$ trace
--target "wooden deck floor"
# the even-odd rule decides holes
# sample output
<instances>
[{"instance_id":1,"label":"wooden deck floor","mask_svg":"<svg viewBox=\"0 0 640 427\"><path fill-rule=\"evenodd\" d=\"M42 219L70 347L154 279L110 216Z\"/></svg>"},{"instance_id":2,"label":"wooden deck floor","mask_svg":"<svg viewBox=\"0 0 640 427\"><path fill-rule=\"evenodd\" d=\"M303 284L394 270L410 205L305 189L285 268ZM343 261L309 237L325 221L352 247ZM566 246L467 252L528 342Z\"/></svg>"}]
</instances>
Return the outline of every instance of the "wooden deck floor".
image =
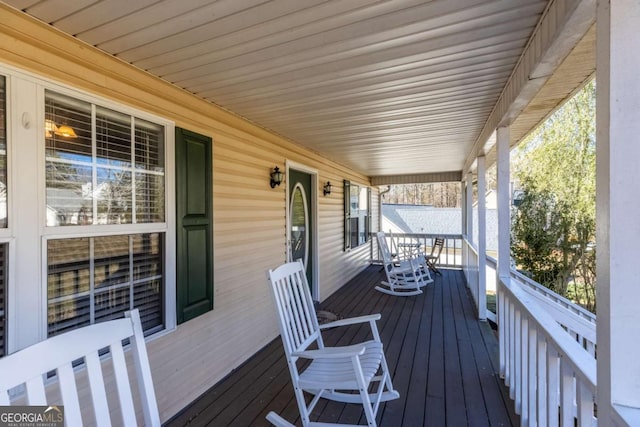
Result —
<instances>
[{"instance_id":1,"label":"wooden deck floor","mask_svg":"<svg viewBox=\"0 0 640 427\"><path fill-rule=\"evenodd\" d=\"M383 317L378 323L395 388L401 393L401 398L384 404L378 412L378 426L504 426L519 425L518 417L513 413L513 405L497 375L497 340L489 325L474 320L472 302L466 291L462 271L446 270L421 295L414 297L392 297L373 290L384 274L378 266L371 266L323 303L321 307L345 317L380 312ZM279 337L168 422L166 426L268 426L264 416L272 409L291 422L301 425ZM322 401L314 412L322 422L366 424L361 407ZM368 329L368 325L327 330L324 341L329 345L345 345L361 339Z\"/></svg>"}]
</instances>

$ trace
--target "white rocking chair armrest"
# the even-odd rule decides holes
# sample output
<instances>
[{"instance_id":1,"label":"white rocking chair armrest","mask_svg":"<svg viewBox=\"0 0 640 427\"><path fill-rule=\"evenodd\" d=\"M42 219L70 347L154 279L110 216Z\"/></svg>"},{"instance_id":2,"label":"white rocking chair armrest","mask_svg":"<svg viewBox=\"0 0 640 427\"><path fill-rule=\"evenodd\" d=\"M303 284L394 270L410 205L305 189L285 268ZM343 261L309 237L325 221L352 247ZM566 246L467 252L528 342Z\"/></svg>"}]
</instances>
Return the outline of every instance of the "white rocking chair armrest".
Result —
<instances>
[{"instance_id":1,"label":"white rocking chair armrest","mask_svg":"<svg viewBox=\"0 0 640 427\"><path fill-rule=\"evenodd\" d=\"M326 329L335 327L344 326L375 321L379 320L382 314L378 313L377 314L373 314L344 319L342 319L320 325L320 329Z\"/></svg>"},{"instance_id":2,"label":"white rocking chair armrest","mask_svg":"<svg viewBox=\"0 0 640 427\"><path fill-rule=\"evenodd\" d=\"M356 345L337 347L328 347L326 348L292 353L292 356L305 358L308 359L319 359L340 358L344 358L358 356L364 354L365 350L365 344L356 344Z\"/></svg>"}]
</instances>

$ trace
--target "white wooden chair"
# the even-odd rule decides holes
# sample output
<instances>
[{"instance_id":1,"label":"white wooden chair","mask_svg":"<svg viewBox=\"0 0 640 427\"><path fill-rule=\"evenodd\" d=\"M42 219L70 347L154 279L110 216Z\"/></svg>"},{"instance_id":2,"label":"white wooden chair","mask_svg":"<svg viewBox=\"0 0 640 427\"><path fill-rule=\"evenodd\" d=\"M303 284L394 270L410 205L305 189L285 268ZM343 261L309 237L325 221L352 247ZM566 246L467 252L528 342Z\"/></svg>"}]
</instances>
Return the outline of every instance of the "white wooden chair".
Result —
<instances>
[{"instance_id":1,"label":"white wooden chair","mask_svg":"<svg viewBox=\"0 0 640 427\"><path fill-rule=\"evenodd\" d=\"M421 288L425 286L429 283L433 282L424 256L409 257L400 261L395 261L392 256L387 244L384 232L378 232L376 235L378 244L383 260L383 266L387 277L387 281L382 281L380 286L376 286L375 289L381 292L397 296L410 296L417 295L422 293Z\"/></svg>"},{"instance_id":2,"label":"white wooden chair","mask_svg":"<svg viewBox=\"0 0 640 427\"><path fill-rule=\"evenodd\" d=\"M0 405L23 404L21 395L12 402L9 391L17 387L16 391L25 390L26 403L30 405L54 405L58 403L47 401L45 389L54 388L52 383L57 382L61 396L66 426L82 426L90 421L83 422L76 378L87 374L96 426L107 426L112 425L138 426L122 340L128 338L134 362L140 402L146 426L160 426L159 414L138 309L125 313L125 318L96 324L71 331L48 339L0 359ZM122 419L111 419L117 411L110 411L102 368L101 358L98 351L109 347L111 361L118 397L119 411ZM79 359L83 360L83 364L75 367L71 364ZM56 375L50 378L48 374L54 370Z\"/></svg>"},{"instance_id":3,"label":"white wooden chair","mask_svg":"<svg viewBox=\"0 0 640 427\"><path fill-rule=\"evenodd\" d=\"M279 317L280 330L286 357L303 426L326 426L331 424L310 421L310 414L320 399L324 398L341 402L362 404L369 427L376 425L375 417L381 402L398 398L399 394L393 388L376 323L381 316L377 314L345 319L319 325L316 316L304 267L301 260L284 264L274 270L268 271ZM322 329L369 322L373 340L343 347L325 347L321 333ZM293 425L271 411L266 418L274 425L288 427ZM298 366L302 364L300 359L310 360L310 364L303 370ZM305 398L305 392L313 395L308 404Z\"/></svg>"}]
</instances>

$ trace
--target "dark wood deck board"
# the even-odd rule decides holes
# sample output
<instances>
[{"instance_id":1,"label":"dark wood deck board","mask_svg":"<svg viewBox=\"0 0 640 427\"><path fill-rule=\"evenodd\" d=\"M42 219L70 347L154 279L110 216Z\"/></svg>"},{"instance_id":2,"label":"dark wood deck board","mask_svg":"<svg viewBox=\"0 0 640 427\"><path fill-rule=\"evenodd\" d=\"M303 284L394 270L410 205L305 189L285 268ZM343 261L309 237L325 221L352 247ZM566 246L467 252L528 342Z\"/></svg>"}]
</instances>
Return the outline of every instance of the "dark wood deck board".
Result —
<instances>
[{"instance_id":1,"label":"dark wood deck board","mask_svg":"<svg viewBox=\"0 0 640 427\"><path fill-rule=\"evenodd\" d=\"M422 295L411 297L394 297L377 292L373 288L382 279L383 273L378 266L371 266L321 304L322 308L346 317L378 312L383 315L378 324L394 385L401 395L400 399L383 404L378 412L377 421L380 426L510 426L519 423L512 404L497 374L497 340L488 325L474 320L475 309L466 289L462 272L454 270L442 270L443 274L425 288ZM264 416L272 409L297 426L301 423L279 337L260 351L244 364L169 421L166 426L268 426ZM331 422L366 424L361 407L321 400L311 419ZM324 335L326 345L347 345L370 337L369 328L367 324L327 330Z\"/></svg>"}]
</instances>

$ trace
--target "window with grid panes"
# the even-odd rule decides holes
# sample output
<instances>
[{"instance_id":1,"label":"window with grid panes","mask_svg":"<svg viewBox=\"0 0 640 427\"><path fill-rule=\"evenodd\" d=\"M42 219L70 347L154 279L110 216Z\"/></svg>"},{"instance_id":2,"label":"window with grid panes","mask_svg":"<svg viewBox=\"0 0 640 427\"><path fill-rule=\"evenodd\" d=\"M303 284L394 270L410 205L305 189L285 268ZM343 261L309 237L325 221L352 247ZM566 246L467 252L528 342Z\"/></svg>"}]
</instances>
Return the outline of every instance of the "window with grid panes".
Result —
<instances>
[{"instance_id":1,"label":"window with grid panes","mask_svg":"<svg viewBox=\"0 0 640 427\"><path fill-rule=\"evenodd\" d=\"M68 238L51 238L47 240L48 335L52 336L77 327L121 317L126 310L139 308L146 336L164 328L163 296L164 282L165 195L164 127L117 111L47 90L45 95L46 192L47 227L84 226L79 233L87 236ZM135 234L127 233L112 235L123 224L158 224L158 231ZM99 228L109 226L110 235L100 235Z\"/></svg>"},{"instance_id":2,"label":"window with grid panes","mask_svg":"<svg viewBox=\"0 0 640 427\"><path fill-rule=\"evenodd\" d=\"M346 250L355 248L369 241L370 234L371 214L370 206L371 192L370 188L357 185L345 179L344 184L344 249Z\"/></svg>"}]
</instances>

